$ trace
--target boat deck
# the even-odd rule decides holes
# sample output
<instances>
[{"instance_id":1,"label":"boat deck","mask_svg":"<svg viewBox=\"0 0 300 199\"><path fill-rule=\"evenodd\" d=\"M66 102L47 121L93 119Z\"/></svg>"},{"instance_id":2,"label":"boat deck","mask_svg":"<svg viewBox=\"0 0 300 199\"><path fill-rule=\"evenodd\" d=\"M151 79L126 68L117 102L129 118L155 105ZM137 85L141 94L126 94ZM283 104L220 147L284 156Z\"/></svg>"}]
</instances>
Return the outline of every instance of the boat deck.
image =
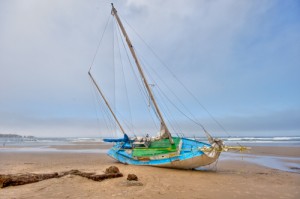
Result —
<instances>
[{"instance_id":1,"label":"boat deck","mask_svg":"<svg viewBox=\"0 0 300 199\"><path fill-rule=\"evenodd\" d=\"M164 154L177 152L178 150L181 139L182 138L177 137L173 137L174 145L170 144L170 143L169 139L164 139L151 142L150 146L147 148L134 148L132 154L132 156L137 157L146 157L159 155Z\"/></svg>"}]
</instances>

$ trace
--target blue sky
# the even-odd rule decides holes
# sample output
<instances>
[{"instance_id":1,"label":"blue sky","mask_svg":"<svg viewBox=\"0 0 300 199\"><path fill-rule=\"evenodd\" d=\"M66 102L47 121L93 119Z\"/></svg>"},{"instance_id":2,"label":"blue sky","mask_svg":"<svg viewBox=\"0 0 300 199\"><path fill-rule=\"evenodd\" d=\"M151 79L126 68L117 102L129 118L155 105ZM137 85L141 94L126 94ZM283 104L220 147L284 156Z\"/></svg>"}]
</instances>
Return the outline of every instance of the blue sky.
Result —
<instances>
[{"instance_id":1,"label":"blue sky","mask_svg":"<svg viewBox=\"0 0 300 199\"><path fill-rule=\"evenodd\" d=\"M217 0L213 1L199 0L180 1L162 0L127 0L125 1L113 1L120 14L143 38L163 61L209 111L224 127L230 135L253 135L257 136L280 135L300 135L300 3L296 0L279 1L275 0ZM95 98L92 87L87 75L88 68L91 64L98 42L110 13L110 1L90 0L41 1L35 0L20 1L14 0L2 0L0 6L0 133L15 133L39 136L97 136L106 135L109 131L104 122L104 115ZM142 108L143 103L136 90L128 92L130 100L124 97L124 82L136 89L135 83L128 80L135 77L129 75L130 67L124 62L124 69L127 79L120 74L116 74L114 83L112 70L108 65L113 63L112 43L113 33L110 25L93 66L93 73L121 115L134 118L135 134L155 134L156 130L147 107ZM151 71L157 71L193 114L215 136L227 135L174 79L155 58L129 26L124 23L136 49L143 59L148 59L144 67L152 76L151 83L156 82L162 90L166 89ZM170 112L166 116L175 121L174 129L181 125L181 132L191 135L203 135L201 129L189 122L170 106ZM118 89L113 93L113 83ZM158 86L154 86L153 91L157 92ZM164 104L159 104L165 109Z\"/></svg>"}]
</instances>

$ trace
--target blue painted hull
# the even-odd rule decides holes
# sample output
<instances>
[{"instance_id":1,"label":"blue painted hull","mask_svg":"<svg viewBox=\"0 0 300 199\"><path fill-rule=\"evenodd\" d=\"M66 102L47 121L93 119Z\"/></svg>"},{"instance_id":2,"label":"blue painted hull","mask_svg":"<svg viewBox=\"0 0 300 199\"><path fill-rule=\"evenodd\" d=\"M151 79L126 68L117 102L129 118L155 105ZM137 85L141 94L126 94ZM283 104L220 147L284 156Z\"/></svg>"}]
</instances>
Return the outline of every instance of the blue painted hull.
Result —
<instances>
[{"instance_id":1,"label":"blue painted hull","mask_svg":"<svg viewBox=\"0 0 300 199\"><path fill-rule=\"evenodd\" d=\"M196 168L210 164L217 160L221 152L216 152L208 154L200 150L200 148L205 147L213 147L209 144L185 138L182 138L182 146L179 154L173 155L164 154L164 156L158 157L150 157L150 159L142 160L137 159L137 158L132 156L132 150L128 149L122 149L123 143L117 143L108 151L108 155L113 158L124 164L142 165L173 168L184 169L191 169Z\"/></svg>"}]
</instances>

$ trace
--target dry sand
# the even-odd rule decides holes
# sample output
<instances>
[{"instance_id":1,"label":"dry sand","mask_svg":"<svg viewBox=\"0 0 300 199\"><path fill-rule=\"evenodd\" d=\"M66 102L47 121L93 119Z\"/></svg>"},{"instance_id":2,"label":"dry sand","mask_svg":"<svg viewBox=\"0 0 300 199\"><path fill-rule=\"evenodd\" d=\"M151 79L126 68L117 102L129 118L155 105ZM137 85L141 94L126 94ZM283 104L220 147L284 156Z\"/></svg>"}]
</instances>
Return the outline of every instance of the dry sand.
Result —
<instances>
[{"instance_id":1,"label":"dry sand","mask_svg":"<svg viewBox=\"0 0 300 199\"><path fill-rule=\"evenodd\" d=\"M300 198L300 174L281 171L267 168L244 161L235 161L227 160L218 162L217 167L211 166L207 171L179 170L140 166L124 165L117 162L103 154L91 153L72 153L68 152L54 153L34 153L0 152L0 174L10 174L31 172L36 173L43 173L65 171L72 169L77 169L82 171L102 173L108 167L112 165L116 165L125 176L121 178L109 179L101 182L97 182L77 176L66 176L62 178L46 180L36 183L19 186L0 189L0 198L6 199L13 198L98 198L104 199L109 198L203 198L242 198L246 199L259 198ZM125 186L126 176L131 173L136 174L144 186ZM264 148L259 147L252 152L260 154L264 151L268 151L272 155L282 155L282 147ZM285 156L290 156L299 157L299 147L286 148L288 152ZM78 149L86 149L88 145L79 144ZM60 149L66 149L70 148L66 146Z\"/></svg>"}]
</instances>

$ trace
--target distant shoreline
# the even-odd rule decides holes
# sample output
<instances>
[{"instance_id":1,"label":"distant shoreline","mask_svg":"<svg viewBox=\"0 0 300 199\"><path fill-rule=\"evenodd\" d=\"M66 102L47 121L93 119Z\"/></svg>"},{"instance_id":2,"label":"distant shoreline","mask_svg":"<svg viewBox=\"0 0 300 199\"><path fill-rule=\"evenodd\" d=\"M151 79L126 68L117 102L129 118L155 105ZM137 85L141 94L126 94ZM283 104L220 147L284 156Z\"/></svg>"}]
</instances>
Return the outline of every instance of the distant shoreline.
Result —
<instances>
[{"instance_id":1,"label":"distant shoreline","mask_svg":"<svg viewBox=\"0 0 300 199\"><path fill-rule=\"evenodd\" d=\"M0 134L0 138L37 138L34 136L28 135L24 135L12 134Z\"/></svg>"}]
</instances>

